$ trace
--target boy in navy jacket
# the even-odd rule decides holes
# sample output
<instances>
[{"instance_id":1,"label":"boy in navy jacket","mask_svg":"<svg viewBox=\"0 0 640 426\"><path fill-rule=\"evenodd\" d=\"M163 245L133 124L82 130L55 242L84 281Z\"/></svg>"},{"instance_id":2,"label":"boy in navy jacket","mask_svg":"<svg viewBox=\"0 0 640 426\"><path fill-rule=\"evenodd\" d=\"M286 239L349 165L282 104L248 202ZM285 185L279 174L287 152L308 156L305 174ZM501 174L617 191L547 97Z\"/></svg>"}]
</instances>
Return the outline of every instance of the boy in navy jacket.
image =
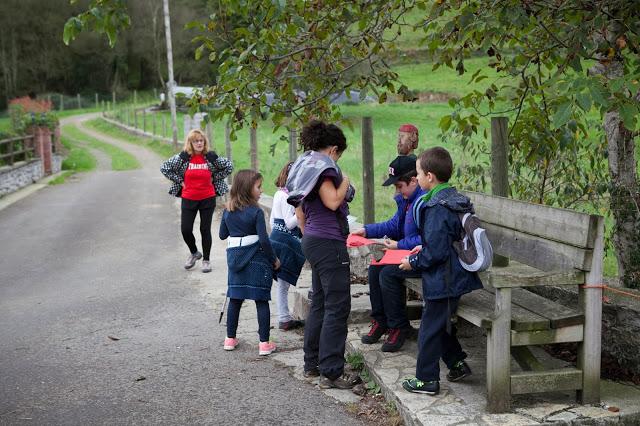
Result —
<instances>
[{"instance_id":1,"label":"boy in navy jacket","mask_svg":"<svg viewBox=\"0 0 640 426\"><path fill-rule=\"evenodd\" d=\"M420 277L420 272L400 270L396 265L370 265L368 269L368 279L371 308L372 325L367 335L362 336L361 341L366 344L375 344L386 332L388 337L380 349L384 352L395 352L401 349L406 339L412 332L406 311L406 288L402 282L408 277ZM384 222L368 224L363 228L355 231L354 234L369 238L385 238L385 246L389 249L400 249L411 250L420 244L420 235L413 219L412 207L415 200L424 194L417 182L416 175L416 156L399 156L389 164L389 176L382 186L387 186L393 184L396 188L395 200L397 204L397 211L392 218Z\"/></svg>"},{"instance_id":2,"label":"boy in navy jacket","mask_svg":"<svg viewBox=\"0 0 640 426\"><path fill-rule=\"evenodd\" d=\"M416 377L404 380L401 384L406 391L434 395L439 392L439 361L441 357L449 369L447 376L448 381L457 381L471 374L471 370L465 362L466 354L462 349L457 339L455 326L449 322L456 310L461 295L483 287L477 274L464 270L452 245L453 241L459 240L463 229L458 214L473 211L473 207L469 199L459 193L448 182L453 172L453 162L446 148L436 147L425 151L420 155L416 163L418 184L428 193L415 203L413 211L422 238L422 250L418 253L405 258L399 267L406 271L421 271L423 294L425 301L419 334L419 350L416 369Z\"/></svg>"}]
</instances>

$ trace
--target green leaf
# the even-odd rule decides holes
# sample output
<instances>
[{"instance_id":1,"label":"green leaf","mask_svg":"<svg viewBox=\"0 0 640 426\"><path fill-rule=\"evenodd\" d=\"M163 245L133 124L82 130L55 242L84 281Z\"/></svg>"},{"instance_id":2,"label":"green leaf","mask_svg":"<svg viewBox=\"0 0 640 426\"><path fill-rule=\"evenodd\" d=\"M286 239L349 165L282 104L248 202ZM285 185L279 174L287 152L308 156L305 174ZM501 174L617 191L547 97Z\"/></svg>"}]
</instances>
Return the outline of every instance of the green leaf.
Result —
<instances>
[{"instance_id":1,"label":"green leaf","mask_svg":"<svg viewBox=\"0 0 640 426\"><path fill-rule=\"evenodd\" d=\"M439 123L439 126L443 132L446 132L450 127L452 123L452 119L451 115L443 116Z\"/></svg>"},{"instance_id":2,"label":"green leaf","mask_svg":"<svg viewBox=\"0 0 640 426\"><path fill-rule=\"evenodd\" d=\"M626 129L633 131L636 129L638 109L635 105L629 104L624 104L620 106L619 112L623 122Z\"/></svg>"},{"instance_id":3,"label":"green leaf","mask_svg":"<svg viewBox=\"0 0 640 426\"><path fill-rule=\"evenodd\" d=\"M591 97L589 93L586 93L582 92L584 93L580 93L576 96L576 100L581 109L582 109L586 112L589 112L591 108L592 104L592 102Z\"/></svg>"},{"instance_id":4,"label":"green leaf","mask_svg":"<svg viewBox=\"0 0 640 426\"><path fill-rule=\"evenodd\" d=\"M571 102L565 102L558 107L553 117L553 124L556 128L560 127L568 122L571 116L572 111L572 107Z\"/></svg>"}]
</instances>

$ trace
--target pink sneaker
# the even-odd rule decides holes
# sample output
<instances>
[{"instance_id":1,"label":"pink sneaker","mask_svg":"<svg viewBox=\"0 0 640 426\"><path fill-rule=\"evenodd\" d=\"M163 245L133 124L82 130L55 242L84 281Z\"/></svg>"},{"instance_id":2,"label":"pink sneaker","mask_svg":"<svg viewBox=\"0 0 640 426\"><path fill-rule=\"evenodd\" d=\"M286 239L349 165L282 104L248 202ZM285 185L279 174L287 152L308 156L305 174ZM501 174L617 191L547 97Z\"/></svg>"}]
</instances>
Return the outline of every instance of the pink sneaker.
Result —
<instances>
[{"instance_id":1,"label":"pink sneaker","mask_svg":"<svg viewBox=\"0 0 640 426\"><path fill-rule=\"evenodd\" d=\"M260 342L259 345L259 355L262 356L270 355L271 353L276 351L276 347L275 343L271 342Z\"/></svg>"},{"instance_id":2,"label":"pink sneaker","mask_svg":"<svg viewBox=\"0 0 640 426\"><path fill-rule=\"evenodd\" d=\"M236 338L232 338L226 337L224 343L224 350L231 351L235 349L239 342L240 341Z\"/></svg>"}]
</instances>

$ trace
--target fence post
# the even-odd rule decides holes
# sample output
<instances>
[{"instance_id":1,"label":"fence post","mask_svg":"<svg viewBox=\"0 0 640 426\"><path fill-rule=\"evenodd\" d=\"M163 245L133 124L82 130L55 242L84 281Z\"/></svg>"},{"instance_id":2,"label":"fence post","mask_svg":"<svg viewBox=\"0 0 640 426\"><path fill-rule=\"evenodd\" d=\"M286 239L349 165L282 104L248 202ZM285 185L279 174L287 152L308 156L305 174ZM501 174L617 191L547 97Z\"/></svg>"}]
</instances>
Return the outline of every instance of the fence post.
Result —
<instances>
[{"instance_id":1,"label":"fence post","mask_svg":"<svg viewBox=\"0 0 640 426\"><path fill-rule=\"evenodd\" d=\"M138 112L134 105L133 111L134 121L134 128L137 129L138 127L138 115L137 117Z\"/></svg>"},{"instance_id":2,"label":"fence post","mask_svg":"<svg viewBox=\"0 0 640 426\"><path fill-rule=\"evenodd\" d=\"M166 117L163 113L162 118L162 136L166 138L167 136L166 119Z\"/></svg>"},{"instance_id":3,"label":"fence post","mask_svg":"<svg viewBox=\"0 0 640 426\"><path fill-rule=\"evenodd\" d=\"M79 93L77 95L77 105L78 109L81 109L81 97Z\"/></svg>"},{"instance_id":4,"label":"fence post","mask_svg":"<svg viewBox=\"0 0 640 426\"><path fill-rule=\"evenodd\" d=\"M156 133L156 114L154 113L152 113L152 133L155 137Z\"/></svg>"},{"instance_id":5,"label":"fence post","mask_svg":"<svg viewBox=\"0 0 640 426\"><path fill-rule=\"evenodd\" d=\"M134 90L134 105L137 105L137 90Z\"/></svg>"},{"instance_id":6,"label":"fence post","mask_svg":"<svg viewBox=\"0 0 640 426\"><path fill-rule=\"evenodd\" d=\"M116 103L116 95L115 91L112 91L112 104L115 109Z\"/></svg>"},{"instance_id":7,"label":"fence post","mask_svg":"<svg viewBox=\"0 0 640 426\"><path fill-rule=\"evenodd\" d=\"M289 130L289 161L291 161L292 162L296 160L297 154L297 131L294 127Z\"/></svg>"},{"instance_id":8,"label":"fence post","mask_svg":"<svg viewBox=\"0 0 640 426\"><path fill-rule=\"evenodd\" d=\"M252 126L250 128L250 150L251 168L257 171L259 167L258 155L257 136L257 129Z\"/></svg>"},{"instance_id":9,"label":"fence post","mask_svg":"<svg viewBox=\"0 0 640 426\"><path fill-rule=\"evenodd\" d=\"M374 179L373 168L373 142L372 117L362 117L362 150L363 172L363 194L364 224L374 223L375 221Z\"/></svg>"},{"instance_id":10,"label":"fence post","mask_svg":"<svg viewBox=\"0 0 640 426\"><path fill-rule=\"evenodd\" d=\"M60 101L59 104L59 109L60 111L64 111L64 97L61 93L59 96Z\"/></svg>"},{"instance_id":11,"label":"fence post","mask_svg":"<svg viewBox=\"0 0 640 426\"><path fill-rule=\"evenodd\" d=\"M99 109L99 97L97 93L95 93L95 108L98 109Z\"/></svg>"},{"instance_id":12,"label":"fence post","mask_svg":"<svg viewBox=\"0 0 640 426\"><path fill-rule=\"evenodd\" d=\"M143 132L146 132L146 108L143 108L142 113L142 122L143 120L142 128Z\"/></svg>"},{"instance_id":13,"label":"fence post","mask_svg":"<svg viewBox=\"0 0 640 426\"><path fill-rule=\"evenodd\" d=\"M508 117L491 117L491 166L492 194L498 196L509 197L508 167ZM509 258L498 255L494 255L493 262L493 266L508 266L509 262Z\"/></svg>"}]
</instances>

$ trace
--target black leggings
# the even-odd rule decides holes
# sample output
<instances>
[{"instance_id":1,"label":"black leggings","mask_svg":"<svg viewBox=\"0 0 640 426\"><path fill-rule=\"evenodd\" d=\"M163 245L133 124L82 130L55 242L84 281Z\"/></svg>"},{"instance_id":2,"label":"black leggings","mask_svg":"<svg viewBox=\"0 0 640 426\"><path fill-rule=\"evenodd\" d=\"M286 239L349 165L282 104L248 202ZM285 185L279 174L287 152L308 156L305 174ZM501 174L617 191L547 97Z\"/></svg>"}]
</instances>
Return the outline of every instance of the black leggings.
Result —
<instances>
[{"instance_id":1,"label":"black leggings","mask_svg":"<svg viewBox=\"0 0 640 426\"><path fill-rule=\"evenodd\" d=\"M181 230L183 238L189 249L192 254L197 252L196 240L193 234L193 226L198 210L200 213L200 231L202 239L203 257L204 260L209 260L212 243L211 226L213 213L216 205L215 197L211 197L203 200L194 200L182 199L181 220Z\"/></svg>"}]
</instances>

